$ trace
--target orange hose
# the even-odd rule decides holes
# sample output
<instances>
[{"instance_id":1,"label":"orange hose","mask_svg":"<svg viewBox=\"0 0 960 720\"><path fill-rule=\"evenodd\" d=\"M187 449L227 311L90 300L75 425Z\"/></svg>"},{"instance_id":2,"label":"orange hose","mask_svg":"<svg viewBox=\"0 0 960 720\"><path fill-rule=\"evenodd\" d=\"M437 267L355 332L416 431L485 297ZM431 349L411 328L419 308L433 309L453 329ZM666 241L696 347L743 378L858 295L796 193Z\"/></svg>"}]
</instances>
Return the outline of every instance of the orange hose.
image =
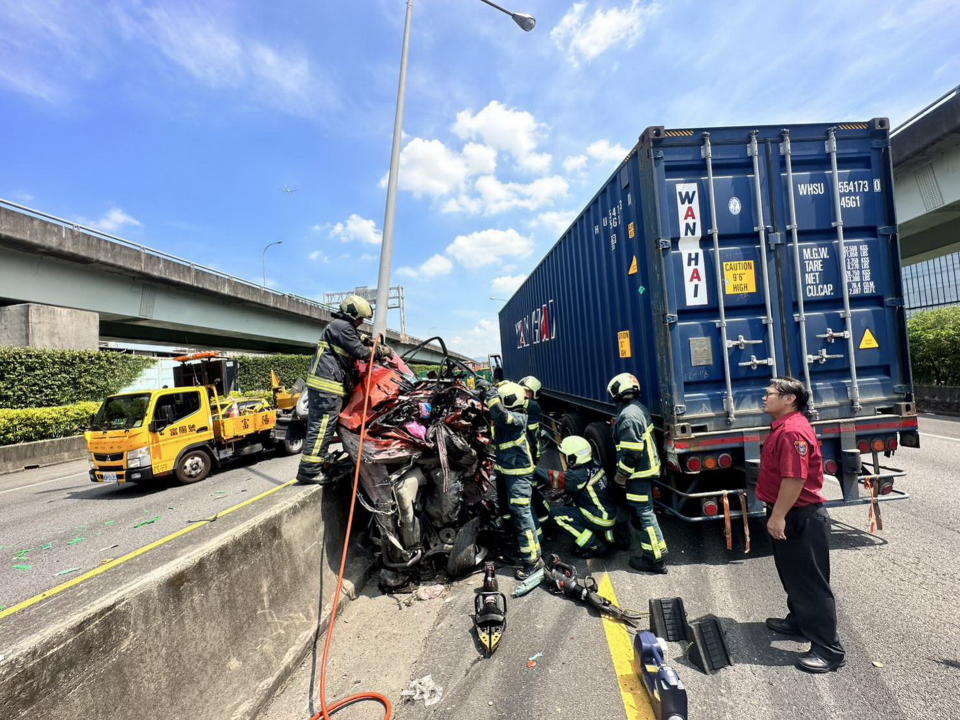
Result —
<instances>
[{"instance_id":1,"label":"orange hose","mask_svg":"<svg viewBox=\"0 0 960 720\"><path fill-rule=\"evenodd\" d=\"M359 702L370 701L379 702L385 709L384 720L390 720L392 716L392 705L388 698L380 693L366 692L352 695L328 705L326 687L327 666L343 582L358 488L363 446L366 434L367 414L373 373L372 368L379 339L374 338L368 365L358 451L353 482L353 488L336 588L333 598L333 604L322 656L320 678L320 712L312 716L309 720L329 720L332 715L345 707Z\"/></svg>"}]
</instances>

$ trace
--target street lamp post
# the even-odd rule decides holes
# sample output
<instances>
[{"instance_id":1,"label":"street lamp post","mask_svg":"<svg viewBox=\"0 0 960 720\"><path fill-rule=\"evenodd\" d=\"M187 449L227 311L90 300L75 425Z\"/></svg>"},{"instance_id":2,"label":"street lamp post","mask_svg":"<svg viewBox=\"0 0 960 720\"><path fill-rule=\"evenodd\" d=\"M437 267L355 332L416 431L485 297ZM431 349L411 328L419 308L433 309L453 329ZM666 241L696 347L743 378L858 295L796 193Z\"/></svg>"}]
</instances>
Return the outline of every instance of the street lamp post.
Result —
<instances>
[{"instance_id":1,"label":"street lamp post","mask_svg":"<svg viewBox=\"0 0 960 720\"><path fill-rule=\"evenodd\" d=\"M374 335L380 333L385 337L387 328L388 298L392 262L398 170L405 98L409 43L413 4L413 0L406 0L406 8L395 119L392 143L391 161L388 178L385 215L379 265L376 301L376 313L373 326ZM533 16L509 11L489 0L481 1L510 16L523 30L528 32L534 28L536 22Z\"/></svg>"},{"instance_id":2,"label":"street lamp post","mask_svg":"<svg viewBox=\"0 0 960 720\"><path fill-rule=\"evenodd\" d=\"M270 243L266 245L263 249L262 254L262 285L265 289L266 287L265 258L265 254L268 248L274 245L278 245L283 243L282 239Z\"/></svg>"}]
</instances>

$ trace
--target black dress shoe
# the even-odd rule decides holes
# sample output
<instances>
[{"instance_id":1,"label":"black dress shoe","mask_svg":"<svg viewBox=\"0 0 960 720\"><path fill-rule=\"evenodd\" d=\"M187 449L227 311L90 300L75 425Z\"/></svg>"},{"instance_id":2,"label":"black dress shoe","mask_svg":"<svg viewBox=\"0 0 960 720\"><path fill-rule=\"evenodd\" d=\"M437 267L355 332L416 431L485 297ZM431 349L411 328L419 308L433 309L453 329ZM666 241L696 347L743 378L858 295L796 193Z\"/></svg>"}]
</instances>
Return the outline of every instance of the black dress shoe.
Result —
<instances>
[{"instance_id":1,"label":"black dress shoe","mask_svg":"<svg viewBox=\"0 0 960 720\"><path fill-rule=\"evenodd\" d=\"M664 561L655 562L641 556L634 556L629 558L629 564L631 568L640 572L659 574L667 574L668 571Z\"/></svg>"},{"instance_id":2,"label":"black dress shoe","mask_svg":"<svg viewBox=\"0 0 960 720\"><path fill-rule=\"evenodd\" d=\"M767 618L765 622L766 626L771 630L779 634L797 636L803 636L802 633L798 627L785 619L777 618Z\"/></svg>"},{"instance_id":3,"label":"black dress shoe","mask_svg":"<svg viewBox=\"0 0 960 720\"><path fill-rule=\"evenodd\" d=\"M845 665L845 659L841 659L833 661L826 660L812 651L809 651L801 655L795 666L799 669L811 673L825 673L837 670Z\"/></svg>"}]
</instances>

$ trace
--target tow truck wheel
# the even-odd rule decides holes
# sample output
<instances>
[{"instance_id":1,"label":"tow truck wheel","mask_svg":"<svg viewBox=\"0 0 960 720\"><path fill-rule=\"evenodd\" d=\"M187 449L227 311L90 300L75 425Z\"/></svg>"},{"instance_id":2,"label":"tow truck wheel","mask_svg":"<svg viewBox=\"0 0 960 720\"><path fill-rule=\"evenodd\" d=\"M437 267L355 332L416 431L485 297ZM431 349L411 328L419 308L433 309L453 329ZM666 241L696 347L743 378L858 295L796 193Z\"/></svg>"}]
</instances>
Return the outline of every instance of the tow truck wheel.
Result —
<instances>
[{"instance_id":1,"label":"tow truck wheel","mask_svg":"<svg viewBox=\"0 0 960 720\"><path fill-rule=\"evenodd\" d=\"M207 476L212 468L212 464L210 456L204 451L199 449L195 449L187 452L182 455L178 461L175 470L175 475L178 482L182 484L188 484L201 481Z\"/></svg>"},{"instance_id":2,"label":"tow truck wheel","mask_svg":"<svg viewBox=\"0 0 960 720\"><path fill-rule=\"evenodd\" d=\"M610 480L614 477L616 470L616 451L611 428L609 424L598 421L589 423L584 432L584 436L590 445L594 459L600 463Z\"/></svg>"},{"instance_id":3,"label":"tow truck wheel","mask_svg":"<svg viewBox=\"0 0 960 720\"><path fill-rule=\"evenodd\" d=\"M300 423L292 423L287 427L283 442L283 448L285 453L289 455L298 454L302 452L305 439L305 429Z\"/></svg>"}]
</instances>

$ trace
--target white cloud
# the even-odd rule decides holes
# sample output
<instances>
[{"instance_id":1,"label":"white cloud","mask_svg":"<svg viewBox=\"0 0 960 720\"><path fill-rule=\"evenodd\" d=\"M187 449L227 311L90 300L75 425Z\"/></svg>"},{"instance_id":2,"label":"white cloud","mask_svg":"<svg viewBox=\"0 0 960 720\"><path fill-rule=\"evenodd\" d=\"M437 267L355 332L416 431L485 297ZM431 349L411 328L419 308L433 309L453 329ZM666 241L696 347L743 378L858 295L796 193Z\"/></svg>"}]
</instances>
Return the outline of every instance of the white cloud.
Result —
<instances>
[{"instance_id":1,"label":"white cloud","mask_svg":"<svg viewBox=\"0 0 960 720\"><path fill-rule=\"evenodd\" d=\"M510 295L514 293L526 279L526 275L505 275L493 279L491 289L494 294L499 294Z\"/></svg>"},{"instance_id":2,"label":"white cloud","mask_svg":"<svg viewBox=\"0 0 960 720\"><path fill-rule=\"evenodd\" d=\"M591 61L618 43L622 43L628 48L633 47L643 35L649 22L660 10L656 3L641 4L640 0L631 0L629 6L595 10L587 19L587 2L579 2L574 4L551 31L550 36L558 47L565 49L569 60L575 66Z\"/></svg>"},{"instance_id":3,"label":"white cloud","mask_svg":"<svg viewBox=\"0 0 960 720\"><path fill-rule=\"evenodd\" d=\"M415 279L427 279L443 275L449 274L453 268L453 263L446 257L436 253L416 268L405 266L398 269L396 274Z\"/></svg>"},{"instance_id":4,"label":"white cloud","mask_svg":"<svg viewBox=\"0 0 960 720\"><path fill-rule=\"evenodd\" d=\"M451 349L474 358L484 358L491 353L499 353L500 349L499 326L494 320L486 319L481 319L477 324L464 334L451 337L448 344Z\"/></svg>"},{"instance_id":5,"label":"white cloud","mask_svg":"<svg viewBox=\"0 0 960 720\"><path fill-rule=\"evenodd\" d=\"M477 143L467 143L461 153L451 149L439 140L426 140L414 137L401 151L398 184L399 188L413 193L417 197L428 195L437 197L451 194L462 190L468 178L477 174L494 172L496 168L496 149ZM380 180L381 187L386 187L387 179L386 173Z\"/></svg>"},{"instance_id":6,"label":"white cloud","mask_svg":"<svg viewBox=\"0 0 960 720\"><path fill-rule=\"evenodd\" d=\"M475 196L464 193L448 200L442 208L443 212L458 212L495 214L518 208L534 210L553 204L557 199L566 196L569 190L569 183L561 176L551 176L535 180L529 183L502 182L492 175L485 175L478 178L474 184Z\"/></svg>"},{"instance_id":7,"label":"white cloud","mask_svg":"<svg viewBox=\"0 0 960 720\"><path fill-rule=\"evenodd\" d=\"M22 204L27 204L31 202L35 199L33 195L29 193L21 191L16 191L12 193L13 200Z\"/></svg>"},{"instance_id":8,"label":"white cloud","mask_svg":"<svg viewBox=\"0 0 960 720\"><path fill-rule=\"evenodd\" d=\"M330 261L330 258L323 253L323 252L319 250L315 250L308 254L308 259L312 261L317 261L327 263Z\"/></svg>"},{"instance_id":9,"label":"white cloud","mask_svg":"<svg viewBox=\"0 0 960 720\"><path fill-rule=\"evenodd\" d=\"M541 174L549 171L552 158L548 153L536 152L543 126L529 112L511 109L497 101L491 101L488 105L475 114L468 110L464 110L458 113L452 129L457 136L463 139L479 139L496 150L502 150L512 155L520 169L534 173Z\"/></svg>"},{"instance_id":10,"label":"white cloud","mask_svg":"<svg viewBox=\"0 0 960 720\"><path fill-rule=\"evenodd\" d=\"M116 233L126 226L135 227L142 227L142 223L118 207L113 207L106 212L100 219L95 220L79 219L80 224L81 224L110 233Z\"/></svg>"},{"instance_id":11,"label":"white cloud","mask_svg":"<svg viewBox=\"0 0 960 720\"><path fill-rule=\"evenodd\" d=\"M547 211L537 216L530 224L536 226L542 226L554 235L558 237L568 229L570 225L577 216L576 211Z\"/></svg>"},{"instance_id":12,"label":"white cloud","mask_svg":"<svg viewBox=\"0 0 960 720\"><path fill-rule=\"evenodd\" d=\"M628 150L621 145L617 144L612 145L607 139L602 139L592 143L587 147L586 152L594 159L601 162L614 162L619 164L627 155Z\"/></svg>"},{"instance_id":13,"label":"white cloud","mask_svg":"<svg viewBox=\"0 0 960 720\"><path fill-rule=\"evenodd\" d=\"M581 154L577 154L579 155L569 156L563 160L563 169L569 173L578 172L584 168L588 160L588 156Z\"/></svg>"},{"instance_id":14,"label":"white cloud","mask_svg":"<svg viewBox=\"0 0 960 720\"><path fill-rule=\"evenodd\" d=\"M532 239L519 233L510 227L506 230L489 229L459 236L446 248L446 253L468 268L476 268L493 264L506 257L525 257L532 252L534 245Z\"/></svg>"},{"instance_id":15,"label":"white cloud","mask_svg":"<svg viewBox=\"0 0 960 720\"><path fill-rule=\"evenodd\" d=\"M338 222L331 229L329 234L331 238L338 239L342 242L356 241L371 244L379 244L382 239L382 232L376 228L376 224L373 220L364 218L356 214L351 214L345 222ZM315 230L323 226L314 226Z\"/></svg>"}]
</instances>

